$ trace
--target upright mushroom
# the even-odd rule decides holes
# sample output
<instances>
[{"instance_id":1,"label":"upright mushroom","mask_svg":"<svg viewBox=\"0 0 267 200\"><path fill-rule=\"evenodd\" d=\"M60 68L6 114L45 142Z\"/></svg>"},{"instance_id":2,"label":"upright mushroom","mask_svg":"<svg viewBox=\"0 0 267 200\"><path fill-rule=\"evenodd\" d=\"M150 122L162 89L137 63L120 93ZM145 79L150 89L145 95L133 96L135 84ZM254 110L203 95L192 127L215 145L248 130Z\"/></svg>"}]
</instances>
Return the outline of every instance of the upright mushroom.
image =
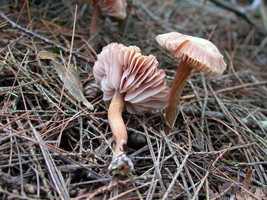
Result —
<instances>
[{"instance_id":1,"label":"upright mushroom","mask_svg":"<svg viewBox=\"0 0 267 200\"><path fill-rule=\"evenodd\" d=\"M109 166L109 170L114 174L126 174L132 171L133 167L133 164L130 158L125 153L127 141L127 134L126 127L123 121L122 113L125 108L129 113L134 114L142 113L163 108L167 104L169 93L169 89L166 83L164 70L157 70L158 62L153 55L146 56L142 55L140 50L138 47L134 46L127 47L121 44L112 43L102 49L102 51L98 56L93 69L93 73L103 92L103 99L106 101L112 99L108 111L108 120L113 134L115 138L116 145L112 160Z\"/></svg>"},{"instance_id":2,"label":"upright mushroom","mask_svg":"<svg viewBox=\"0 0 267 200\"><path fill-rule=\"evenodd\" d=\"M205 39L200 38L186 35L176 32L172 32L164 34L158 35L156 38L157 42L164 48L170 51L173 56L181 61L175 76L170 93L167 109L166 115L166 119L171 127L173 127L176 119L177 113L177 107L179 103L182 91L186 83L186 81L192 70L195 69L201 70L208 75L217 76L222 74L226 67L226 63L224 62L223 57L216 46L211 42ZM165 126L165 133L169 134L170 130L169 126Z\"/></svg>"},{"instance_id":3,"label":"upright mushroom","mask_svg":"<svg viewBox=\"0 0 267 200\"><path fill-rule=\"evenodd\" d=\"M92 37L95 33L97 31L98 23L98 19L100 11L105 14L115 17L119 19L124 19L126 16L126 0L81 0L84 2L88 2L93 4L94 6L93 14L91 22L90 31L90 36ZM98 40L97 38L92 41L92 45L95 46L98 44Z\"/></svg>"}]
</instances>

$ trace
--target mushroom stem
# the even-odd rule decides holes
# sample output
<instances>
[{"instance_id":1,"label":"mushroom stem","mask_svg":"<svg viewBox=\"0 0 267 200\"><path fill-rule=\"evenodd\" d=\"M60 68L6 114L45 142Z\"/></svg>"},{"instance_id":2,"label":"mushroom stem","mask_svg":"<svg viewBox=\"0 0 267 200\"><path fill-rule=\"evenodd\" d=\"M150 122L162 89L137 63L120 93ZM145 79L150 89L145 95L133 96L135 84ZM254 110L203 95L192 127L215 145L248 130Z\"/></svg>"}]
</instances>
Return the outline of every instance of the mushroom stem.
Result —
<instances>
[{"instance_id":1,"label":"mushroom stem","mask_svg":"<svg viewBox=\"0 0 267 200\"><path fill-rule=\"evenodd\" d=\"M127 144L127 139L128 139L126 127L123 120L122 115L122 113L125 107L125 103L124 98L125 95L120 93L116 93L113 98L110 104L108 111L108 119L113 135L115 138L116 145L114 153L114 157L116 157L120 155L120 153L123 149L123 145Z\"/></svg>"},{"instance_id":2,"label":"mushroom stem","mask_svg":"<svg viewBox=\"0 0 267 200\"><path fill-rule=\"evenodd\" d=\"M170 96L168 102L167 110L166 115L166 119L168 122L170 126L165 126L165 133L167 136L170 132L170 127L173 127L177 117L177 106L179 105L182 91L186 83L186 81L190 74L193 68L187 65L186 62L182 61L181 61L176 73L175 77L173 81L172 87L170 92Z\"/></svg>"},{"instance_id":3,"label":"mushroom stem","mask_svg":"<svg viewBox=\"0 0 267 200\"><path fill-rule=\"evenodd\" d=\"M109 170L114 175L118 174L123 175L130 173L133 169L133 164L131 160L128 156L125 148L127 147L127 141L128 137L126 127L123 120L122 115L125 105L124 97L125 95L120 93L116 93L113 98L109 107L108 112L108 119L113 135L115 138L116 145L112 160L108 168Z\"/></svg>"},{"instance_id":4,"label":"mushroom stem","mask_svg":"<svg viewBox=\"0 0 267 200\"><path fill-rule=\"evenodd\" d=\"M99 6L95 5L94 4L93 13L93 14L90 27L90 37L93 37L95 34L97 30L98 26L98 21L100 10ZM98 38L96 35L95 38L91 41L92 47L97 48L98 44Z\"/></svg>"}]
</instances>

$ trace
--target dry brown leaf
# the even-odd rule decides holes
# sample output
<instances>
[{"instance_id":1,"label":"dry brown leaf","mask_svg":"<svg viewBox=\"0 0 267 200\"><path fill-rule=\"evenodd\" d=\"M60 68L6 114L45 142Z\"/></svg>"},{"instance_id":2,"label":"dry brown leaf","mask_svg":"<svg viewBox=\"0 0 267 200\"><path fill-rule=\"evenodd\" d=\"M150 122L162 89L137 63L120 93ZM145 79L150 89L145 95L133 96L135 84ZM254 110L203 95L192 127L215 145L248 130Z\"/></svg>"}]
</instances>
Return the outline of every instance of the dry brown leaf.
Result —
<instances>
[{"instance_id":1,"label":"dry brown leaf","mask_svg":"<svg viewBox=\"0 0 267 200\"><path fill-rule=\"evenodd\" d=\"M256 187L254 187L250 189L250 192L253 193L253 194L256 198L253 197L244 191L241 190L236 193L236 199L239 200L256 200L254 199L261 200L267 200L267 191L264 190L264 189Z\"/></svg>"},{"instance_id":2,"label":"dry brown leaf","mask_svg":"<svg viewBox=\"0 0 267 200\"><path fill-rule=\"evenodd\" d=\"M249 188L249 186L250 186L252 182L251 177L253 173L253 170L251 169L249 169L244 180L243 179L243 184L245 188Z\"/></svg>"},{"instance_id":3,"label":"dry brown leaf","mask_svg":"<svg viewBox=\"0 0 267 200\"><path fill-rule=\"evenodd\" d=\"M81 82L80 77L78 73L75 68L71 65L70 64L69 69L66 79L65 87L77 101L82 102L83 102L83 104L87 106L88 109L93 110L94 108L92 104L88 102L83 93L83 88ZM46 59L51 60L62 82L64 82L65 80L66 72L66 68L57 61L56 60L55 58L61 57L59 55L49 52L45 51L41 51L38 55L39 59Z\"/></svg>"},{"instance_id":4,"label":"dry brown leaf","mask_svg":"<svg viewBox=\"0 0 267 200\"><path fill-rule=\"evenodd\" d=\"M243 179L243 184L244 188L245 188L249 189L249 190L256 198L253 197L241 188L236 194L236 199L239 200L255 200L253 199L262 200L267 200L267 191L264 190L264 189L256 187L249 188L252 182L251 177L253 174L253 170L251 169L249 169L244 180Z\"/></svg>"},{"instance_id":5,"label":"dry brown leaf","mask_svg":"<svg viewBox=\"0 0 267 200\"><path fill-rule=\"evenodd\" d=\"M261 188L255 188L255 190L254 195L260 199L261 200L266 200L267 198L267 191Z\"/></svg>"}]
</instances>

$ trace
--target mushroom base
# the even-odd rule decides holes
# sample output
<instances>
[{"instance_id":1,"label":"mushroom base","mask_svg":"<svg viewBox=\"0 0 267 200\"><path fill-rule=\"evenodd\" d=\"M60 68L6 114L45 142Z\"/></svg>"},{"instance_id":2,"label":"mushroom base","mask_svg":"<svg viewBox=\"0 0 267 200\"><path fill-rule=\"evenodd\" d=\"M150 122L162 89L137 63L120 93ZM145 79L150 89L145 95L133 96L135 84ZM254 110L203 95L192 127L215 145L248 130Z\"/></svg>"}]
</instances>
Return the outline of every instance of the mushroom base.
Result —
<instances>
[{"instance_id":1,"label":"mushroom base","mask_svg":"<svg viewBox=\"0 0 267 200\"><path fill-rule=\"evenodd\" d=\"M113 158L108 168L112 175L125 175L130 173L134 168L134 166L132 160L123 152L121 152L121 154Z\"/></svg>"}]
</instances>

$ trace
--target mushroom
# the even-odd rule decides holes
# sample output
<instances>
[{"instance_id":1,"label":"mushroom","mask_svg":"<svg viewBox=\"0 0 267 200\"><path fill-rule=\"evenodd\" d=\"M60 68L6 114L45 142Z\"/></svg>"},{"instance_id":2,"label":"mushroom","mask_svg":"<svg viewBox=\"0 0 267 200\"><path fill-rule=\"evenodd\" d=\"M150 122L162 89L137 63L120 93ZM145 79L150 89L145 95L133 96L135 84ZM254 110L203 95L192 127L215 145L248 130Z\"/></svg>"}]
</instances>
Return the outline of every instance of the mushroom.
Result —
<instances>
[{"instance_id":1,"label":"mushroom","mask_svg":"<svg viewBox=\"0 0 267 200\"><path fill-rule=\"evenodd\" d=\"M84 2L88 2L94 4L93 14L91 22L90 31L90 37L93 37L96 31L97 31L98 23L98 19L100 11L105 14L115 17L119 19L124 19L126 16L126 0L81 0ZM92 42L92 46L97 46L98 44L98 39L94 39Z\"/></svg>"},{"instance_id":2,"label":"mushroom","mask_svg":"<svg viewBox=\"0 0 267 200\"><path fill-rule=\"evenodd\" d=\"M101 53L97 56L97 60L93 68L93 73L103 92L103 100L107 101L111 99L111 102L108 109L108 121L115 139L116 145L112 160L108 168L113 174L120 174L122 175L130 173L133 169L133 163L126 153L127 147L127 139L128 139L126 127L121 114L125 108L130 114L138 114L163 108L167 104L169 93L169 89L166 83L164 70L157 69L158 63L156 57L152 55L146 56L142 55L140 49L135 46L131 46L127 47L121 44L112 43L103 48Z\"/></svg>"},{"instance_id":3,"label":"mushroom","mask_svg":"<svg viewBox=\"0 0 267 200\"><path fill-rule=\"evenodd\" d=\"M166 115L166 119L171 127L173 127L176 119L177 113L177 107L179 103L182 91L190 74L193 69L198 69L209 75L218 76L222 74L226 67L226 64L223 59L223 55L219 51L217 47L211 42L205 39L200 38L186 35L176 32L169 32L171 33L162 34L157 36L156 39L160 46L170 51L173 56L181 61L180 63L173 82L168 103ZM165 126L165 133L169 134L170 130L169 126Z\"/></svg>"}]
</instances>

